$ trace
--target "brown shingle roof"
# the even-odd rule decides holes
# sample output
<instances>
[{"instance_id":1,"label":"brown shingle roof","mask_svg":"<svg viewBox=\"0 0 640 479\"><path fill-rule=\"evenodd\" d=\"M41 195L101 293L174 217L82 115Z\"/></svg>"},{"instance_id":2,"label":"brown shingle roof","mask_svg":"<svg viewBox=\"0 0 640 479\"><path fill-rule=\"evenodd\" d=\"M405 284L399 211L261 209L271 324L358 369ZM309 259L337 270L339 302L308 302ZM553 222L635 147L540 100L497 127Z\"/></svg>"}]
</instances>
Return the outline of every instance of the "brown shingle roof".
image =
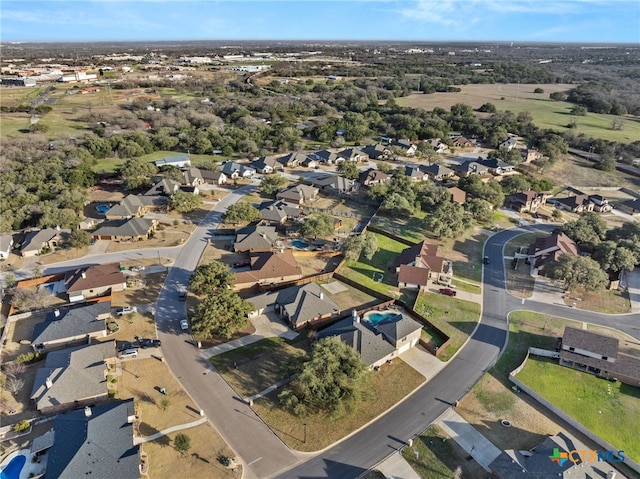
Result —
<instances>
[{"instance_id":1,"label":"brown shingle roof","mask_svg":"<svg viewBox=\"0 0 640 479\"><path fill-rule=\"evenodd\" d=\"M406 265L401 265L399 271L398 282L403 283L414 284L422 286L426 286L428 282L430 272L430 268L424 268Z\"/></svg>"},{"instance_id":2,"label":"brown shingle roof","mask_svg":"<svg viewBox=\"0 0 640 479\"><path fill-rule=\"evenodd\" d=\"M99 288L107 286L126 283L123 273L121 272L119 263L111 263L109 264L92 266L69 271L65 274L65 285L68 292L83 291L88 289Z\"/></svg>"},{"instance_id":3,"label":"brown shingle roof","mask_svg":"<svg viewBox=\"0 0 640 479\"><path fill-rule=\"evenodd\" d=\"M534 243L529 246L528 255L536 255L538 252L546 250L550 248L555 247L563 253L568 253L576 255L579 253L576 243L563 233L555 234L548 237L542 238L538 238Z\"/></svg>"},{"instance_id":4,"label":"brown shingle roof","mask_svg":"<svg viewBox=\"0 0 640 479\"><path fill-rule=\"evenodd\" d=\"M302 275L302 269L297 263L291 250L284 250L275 252L255 253L251 254L250 258L251 262L251 271L242 272L236 273L236 284L243 284L253 282L257 282L263 279Z\"/></svg>"},{"instance_id":5,"label":"brown shingle roof","mask_svg":"<svg viewBox=\"0 0 640 479\"><path fill-rule=\"evenodd\" d=\"M581 349L589 351L607 357L614 358L617 356L619 343L618 339L587 331L580 329L570 327L566 327L564 332L562 341L563 347Z\"/></svg>"}]
</instances>

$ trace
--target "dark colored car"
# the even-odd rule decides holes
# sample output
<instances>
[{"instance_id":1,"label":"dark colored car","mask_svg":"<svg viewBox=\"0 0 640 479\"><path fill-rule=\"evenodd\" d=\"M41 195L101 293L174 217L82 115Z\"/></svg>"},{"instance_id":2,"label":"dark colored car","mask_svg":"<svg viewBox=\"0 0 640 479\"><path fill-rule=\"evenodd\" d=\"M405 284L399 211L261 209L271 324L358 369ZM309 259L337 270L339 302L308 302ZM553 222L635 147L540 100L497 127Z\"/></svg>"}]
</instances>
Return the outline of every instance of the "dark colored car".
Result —
<instances>
[{"instance_id":1,"label":"dark colored car","mask_svg":"<svg viewBox=\"0 0 640 479\"><path fill-rule=\"evenodd\" d=\"M234 269L235 268L239 268L251 266L249 261L240 261L233 264Z\"/></svg>"},{"instance_id":2,"label":"dark colored car","mask_svg":"<svg viewBox=\"0 0 640 479\"><path fill-rule=\"evenodd\" d=\"M490 261L488 256L484 256L483 260L483 264L487 265L491 262Z\"/></svg>"},{"instance_id":3,"label":"dark colored car","mask_svg":"<svg viewBox=\"0 0 640 479\"><path fill-rule=\"evenodd\" d=\"M179 300L184 301L186 301L187 297L187 292L185 291L181 291L179 294Z\"/></svg>"},{"instance_id":4,"label":"dark colored car","mask_svg":"<svg viewBox=\"0 0 640 479\"><path fill-rule=\"evenodd\" d=\"M137 338L136 340L136 344L140 347L144 348L151 347L157 347L161 346L161 341L157 339L143 338Z\"/></svg>"},{"instance_id":5,"label":"dark colored car","mask_svg":"<svg viewBox=\"0 0 640 479\"><path fill-rule=\"evenodd\" d=\"M121 352L129 349L135 349L137 345L131 342L125 342L123 343L122 343L117 346L117 351Z\"/></svg>"},{"instance_id":6,"label":"dark colored car","mask_svg":"<svg viewBox=\"0 0 640 479\"><path fill-rule=\"evenodd\" d=\"M440 288L439 291L440 294L443 294L448 296L455 297L457 294L457 292L449 288Z\"/></svg>"}]
</instances>

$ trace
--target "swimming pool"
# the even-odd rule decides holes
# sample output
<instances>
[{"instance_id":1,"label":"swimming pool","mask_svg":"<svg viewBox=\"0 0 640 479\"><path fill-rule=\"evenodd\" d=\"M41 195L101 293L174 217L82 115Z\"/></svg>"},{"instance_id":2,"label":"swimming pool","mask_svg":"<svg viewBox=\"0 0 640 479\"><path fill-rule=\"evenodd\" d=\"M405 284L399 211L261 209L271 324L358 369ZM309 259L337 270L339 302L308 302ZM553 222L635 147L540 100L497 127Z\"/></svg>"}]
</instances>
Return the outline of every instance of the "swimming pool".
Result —
<instances>
[{"instance_id":1,"label":"swimming pool","mask_svg":"<svg viewBox=\"0 0 640 479\"><path fill-rule=\"evenodd\" d=\"M293 246L299 249L305 249L309 247L309 244L301 240L294 240L291 242L292 246Z\"/></svg>"},{"instance_id":2,"label":"swimming pool","mask_svg":"<svg viewBox=\"0 0 640 479\"><path fill-rule=\"evenodd\" d=\"M20 474L24 465L26 462L26 456L23 454L19 454L11 458L8 463L0 473L0 479L20 479Z\"/></svg>"},{"instance_id":3,"label":"swimming pool","mask_svg":"<svg viewBox=\"0 0 640 479\"><path fill-rule=\"evenodd\" d=\"M399 312L390 310L385 310L387 311L382 311L368 312L363 315L363 320L368 321L371 325L375 326L383 320L391 318L400 314Z\"/></svg>"},{"instance_id":4,"label":"swimming pool","mask_svg":"<svg viewBox=\"0 0 640 479\"><path fill-rule=\"evenodd\" d=\"M108 205L102 204L95 207L96 211L101 214L105 214L110 208Z\"/></svg>"}]
</instances>

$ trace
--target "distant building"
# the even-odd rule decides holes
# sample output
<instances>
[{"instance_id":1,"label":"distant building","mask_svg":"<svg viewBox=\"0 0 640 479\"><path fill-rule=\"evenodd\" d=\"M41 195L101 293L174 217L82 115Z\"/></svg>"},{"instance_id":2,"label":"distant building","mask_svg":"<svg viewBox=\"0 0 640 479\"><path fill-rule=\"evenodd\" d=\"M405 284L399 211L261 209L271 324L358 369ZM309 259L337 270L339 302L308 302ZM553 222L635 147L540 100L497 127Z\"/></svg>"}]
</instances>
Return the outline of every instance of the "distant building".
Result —
<instances>
[{"instance_id":1,"label":"distant building","mask_svg":"<svg viewBox=\"0 0 640 479\"><path fill-rule=\"evenodd\" d=\"M36 79L29 77L15 77L13 78L2 78L1 82L3 86L29 87L36 87Z\"/></svg>"},{"instance_id":2,"label":"distant building","mask_svg":"<svg viewBox=\"0 0 640 479\"><path fill-rule=\"evenodd\" d=\"M177 155L175 156L169 156L155 162L156 167L161 168L159 167L166 166L173 166L177 168L182 168L186 166L191 166L189 155Z\"/></svg>"}]
</instances>

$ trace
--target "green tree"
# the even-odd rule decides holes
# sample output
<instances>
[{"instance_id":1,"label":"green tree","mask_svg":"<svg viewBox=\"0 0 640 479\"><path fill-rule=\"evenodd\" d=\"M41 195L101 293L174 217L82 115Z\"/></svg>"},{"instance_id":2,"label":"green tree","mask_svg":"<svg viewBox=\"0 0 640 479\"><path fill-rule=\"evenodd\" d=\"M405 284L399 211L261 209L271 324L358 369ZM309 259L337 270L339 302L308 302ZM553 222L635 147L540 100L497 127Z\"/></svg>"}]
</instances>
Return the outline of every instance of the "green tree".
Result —
<instances>
[{"instance_id":1,"label":"green tree","mask_svg":"<svg viewBox=\"0 0 640 479\"><path fill-rule=\"evenodd\" d=\"M236 224L257 221L261 218L260 212L252 205L244 201L240 201L230 206L224 215L223 220L225 224Z\"/></svg>"},{"instance_id":2,"label":"green tree","mask_svg":"<svg viewBox=\"0 0 640 479\"><path fill-rule=\"evenodd\" d=\"M414 207L407 198L406 196L398 192L392 192L385 197L382 203L381 208L389 212L400 216L407 217L412 215L414 211Z\"/></svg>"},{"instance_id":3,"label":"green tree","mask_svg":"<svg viewBox=\"0 0 640 479\"><path fill-rule=\"evenodd\" d=\"M191 442L189 436L183 433L177 433L174 442L174 446L175 450L184 455L188 452L191 447Z\"/></svg>"},{"instance_id":4,"label":"green tree","mask_svg":"<svg viewBox=\"0 0 640 479\"><path fill-rule=\"evenodd\" d=\"M570 114L576 116L585 116L587 115L587 111L586 107L579 105L575 105L577 106L572 107L570 111Z\"/></svg>"},{"instance_id":5,"label":"green tree","mask_svg":"<svg viewBox=\"0 0 640 479\"><path fill-rule=\"evenodd\" d=\"M436 207L432 213L426 216L425 221L425 228L437 237L453 238L458 235L471 226L473 221L471 217L465 213L464 208L459 204L451 202L445 202Z\"/></svg>"},{"instance_id":6,"label":"green tree","mask_svg":"<svg viewBox=\"0 0 640 479\"><path fill-rule=\"evenodd\" d=\"M610 241L605 241L597 245L593 254L593 259L597 261L603 270L616 272L624 270L631 271L635 268L637 259L633 251L626 247L609 240Z\"/></svg>"},{"instance_id":7,"label":"green tree","mask_svg":"<svg viewBox=\"0 0 640 479\"><path fill-rule=\"evenodd\" d=\"M309 216L302 224L300 228L300 233L305 237L312 238L327 236L334 232L334 220L332 216L327 213L320 212Z\"/></svg>"},{"instance_id":8,"label":"green tree","mask_svg":"<svg viewBox=\"0 0 640 479\"><path fill-rule=\"evenodd\" d=\"M544 89L543 89L539 87L538 87L534 89L533 93L539 94L543 94L544 93Z\"/></svg>"},{"instance_id":9,"label":"green tree","mask_svg":"<svg viewBox=\"0 0 640 479\"><path fill-rule=\"evenodd\" d=\"M194 194L188 193L180 190L176 190L171 196L169 200L169 208L178 212L183 213L191 212L198 208L202 203L202 197L198 194Z\"/></svg>"},{"instance_id":10,"label":"green tree","mask_svg":"<svg viewBox=\"0 0 640 479\"><path fill-rule=\"evenodd\" d=\"M160 173L166 178L177 182L182 183L184 179L184 176L181 170L176 167L172 165L167 165L160 168Z\"/></svg>"},{"instance_id":11,"label":"green tree","mask_svg":"<svg viewBox=\"0 0 640 479\"><path fill-rule=\"evenodd\" d=\"M610 155L604 155L600 161L596 161L593 166L597 169L604 171L608 171L610 172L615 171L616 165L616 161L614 157Z\"/></svg>"},{"instance_id":12,"label":"green tree","mask_svg":"<svg viewBox=\"0 0 640 479\"><path fill-rule=\"evenodd\" d=\"M607 231L607 224L596 212L585 212L577 220L566 223L559 229L563 232L578 244L587 245L593 247L605 239Z\"/></svg>"},{"instance_id":13,"label":"green tree","mask_svg":"<svg viewBox=\"0 0 640 479\"><path fill-rule=\"evenodd\" d=\"M350 161L345 161L340 163L336 168L337 173L346 178L353 180L357 179L360 173L355 163Z\"/></svg>"},{"instance_id":14,"label":"green tree","mask_svg":"<svg viewBox=\"0 0 640 479\"><path fill-rule=\"evenodd\" d=\"M232 285L234 281L234 275L230 270L228 266L221 262L215 261L211 263L198 266L191 277L189 285L191 290L197 295L208 294L212 294L221 289L226 289Z\"/></svg>"},{"instance_id":15,"label":"green tree","mask_svg":"<svg viewBox=\"0 0 640 479\"><path fill-rule=\"evenodd\" d=\"M71 247L76 248L80 248L89 245L91 240L91 235L87 231L79 229L75 229L70 232L69 238L69 243Z\"/></svg>"},{"instance_id":16,"label":"green tree","mask_svg":"<svg viewBox=\"0 0 640 479\"><path fill-rule=\"evenodd\" d=\"M303 417L312 414L325 412L334 415L339 415L349 411L355 406L360 398L363 380L366 374L366 366L361 360L357 351L344 343L337 337L328 337L313 344L309 360L303 364L301 372L279 396L280 403L295 415Z\"/></svg>"},{"instance_id":17,"label":"green tree","mask_svg":"<svg viewBox=\"0 0 640 479\"><path fill-rule=\"evenodd\" d=\"M363 236L363 242L362 253L367 260L371 260L375 254L379 249L377 237L376 235L370 232L366 232Z\"/></svg>"},{"instance_id":18,"label":"green tree","mask_svg":"<svg viewBox=\"0 0 640 479\"><path fill-rule=\"evenodd\" d=\"M157 173L157 169L154 164L140 159L141 158L131 158L126 161L120 170L120 174L125 183L125 187L128 189L133 189L148 185L151 183L151 177Z\"/></svg>"},{"instance_id":19,"label":"green tree","mask_svg":"<svg viewBox=\"0 0 640 479\"><path fill-rule=\"evenodd\" d=\"M493 217L493 211L489 203L479 198L470 198L464 203L463 207L472 217L476 221L480 223L487 223L491 221Z\"/></svg>"},{"instance_id":20,"label":"green tree","mask_svg":"<svg viewBox=\"0 0 640 479\"><path fill-rule=\"evenodd\" d=\"M279 190L288 184L288 180L283 176L277 173L268 175L263 178L260 184L259 189L262 193L269 195L273 195Z\"/></svg>"},{"instance_id":21,"label":"green tree","mask_svg":"<svg viewBox=\"0 0 640 479\"><path fill-rule=\"evenodd\" d=\"M371 260L379 248L377 238L372 232L367 232L360 235L353 235L348 237L343 243L342 250L347 260L357 260L362 253L368 260Z\"/></svg>"},{"instance_id":22,"label":"green tree","mask_svg":"<svg viewBox=\"0 0 640 479\"><path fill-rule=\"evenodd\" d=\"M599 264L591 258L578 255L564 254L557 261L549 264L544 269L544 274L553 280L563 285L565 289L571 291L580 286L584 287L588 290L596 290L606 285L609 276L601 269Z\"/></svg>"},{"instance_id":23,"label":"green tree","mask_svg":"<svg viewBox=\"0 0 640 479\"><path fill-rule=\"evenodd\" d=\"M215 294L208 295L198 306L195 314L192 319L192 329L196 337L208 339L218 336L229 340L235 332L245 327L248 322L247 316L254 308L252 304L246 301L229 289L223 289L218 289Z\"/></svg>"},{"instance_id":24,"label":"green tree","mask_svg":"<svg viewBox=\"0 0 640 479\"><path fill-rule=\"evenodd\" d=\"M504 192L508 194L519 192L524 192L529 190L531 186L530 181L523 175L514 175L504 178L500 184Z\"/></svg>"}]
</instances>

